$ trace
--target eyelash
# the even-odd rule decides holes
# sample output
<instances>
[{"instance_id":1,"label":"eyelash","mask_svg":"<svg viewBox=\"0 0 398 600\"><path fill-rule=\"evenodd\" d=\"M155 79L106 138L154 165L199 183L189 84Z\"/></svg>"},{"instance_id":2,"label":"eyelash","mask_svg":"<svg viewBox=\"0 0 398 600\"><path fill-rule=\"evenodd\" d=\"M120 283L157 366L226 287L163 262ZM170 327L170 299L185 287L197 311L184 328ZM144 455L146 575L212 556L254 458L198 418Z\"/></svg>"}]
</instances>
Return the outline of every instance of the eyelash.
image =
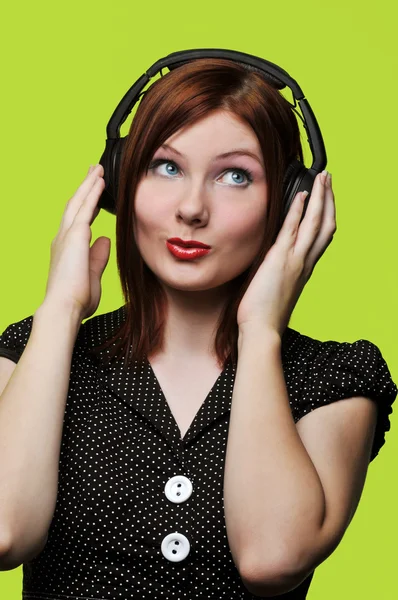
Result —
<instances>
[{"instance_id":1,"label":"eyelash","mask_svg":"<svg viewBox=\"0 0 398 600\"><path fill-rule=\"evenodd\" d=\"M247 183L253 183L253 174L249 169L231 167L223 171L223 175L229 171L238 172L244 175L247 179ZM179 170L178 166L174 160L166 158L160 158L151 162L147 171L156 169L159 166L166 163L171 163ZM244 184L237 184L237 187L245 187Z\"/></svg>"}]
</instances>

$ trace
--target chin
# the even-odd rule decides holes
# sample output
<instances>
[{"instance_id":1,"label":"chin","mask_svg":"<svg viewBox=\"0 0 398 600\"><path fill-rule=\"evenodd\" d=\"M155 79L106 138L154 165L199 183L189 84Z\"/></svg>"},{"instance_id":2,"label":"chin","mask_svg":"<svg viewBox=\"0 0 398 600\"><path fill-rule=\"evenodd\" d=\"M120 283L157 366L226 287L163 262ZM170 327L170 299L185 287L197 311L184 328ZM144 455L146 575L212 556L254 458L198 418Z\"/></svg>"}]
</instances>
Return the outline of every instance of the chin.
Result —
<instances>
[{"instance_id":1,"label":"chin","mask_svg":"<svg viewBox=\"0 0 398 600\"><path fill-rule=\"evenodd\" d=\"M205 269L193 269L194 265L183 262L170 266L163 264L154 266L159 268L152 268L145 260L143 261L156 278L164 287L184 292L203 292L213 290L226 291L230 288L233 288L240 284L246 276L251 265L243 265L241 269L237 270L212 273L204 273Z\"/></svg>"},{"instance_id":2,"label":"chin","mask_svg":"<svg viewBox=\"0 0 398 600\"><path fill-rule=\"evenodd\" d=\"M182 277L177 279L175 278L166 278L156 275L161 284L166 287L183 292L205 292L210 291L227 292L233 285L233 283L239 275L239 274L229 278L215 278L211 280L206 280L202 277L200 280L196 279L189 280L189 278Z\"/></svg>"}]
</instances>

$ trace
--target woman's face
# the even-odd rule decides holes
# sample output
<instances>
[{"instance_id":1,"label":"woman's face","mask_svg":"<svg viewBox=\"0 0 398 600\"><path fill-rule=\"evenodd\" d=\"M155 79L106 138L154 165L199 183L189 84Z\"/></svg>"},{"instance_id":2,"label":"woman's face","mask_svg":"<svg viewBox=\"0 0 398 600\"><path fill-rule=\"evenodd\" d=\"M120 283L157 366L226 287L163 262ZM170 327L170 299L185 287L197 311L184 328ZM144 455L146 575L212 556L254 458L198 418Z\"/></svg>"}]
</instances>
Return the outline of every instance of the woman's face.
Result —
<instances>
[{"instance_id":1,"label":"woman's face","mask_svg":"<svg viewBox=\"0 0 398 600\"><path fill-rule=\"evenodd\" d=\"M260 249L264 233L267 202L267 188L261 151L257 137L249 126L231 113L221 110L212 113L199 121L175 133L155 152L147 174L143 176L138 185L135 198L135 233L137 245L144 261L164 286L186 291L207 290L221 286L235 278L250 266ZM173 254L172 249L166 242L171 238L179 238L184 241L195 240L210 246L208 254L189 259Z\"/></svg>"}]
</instances>

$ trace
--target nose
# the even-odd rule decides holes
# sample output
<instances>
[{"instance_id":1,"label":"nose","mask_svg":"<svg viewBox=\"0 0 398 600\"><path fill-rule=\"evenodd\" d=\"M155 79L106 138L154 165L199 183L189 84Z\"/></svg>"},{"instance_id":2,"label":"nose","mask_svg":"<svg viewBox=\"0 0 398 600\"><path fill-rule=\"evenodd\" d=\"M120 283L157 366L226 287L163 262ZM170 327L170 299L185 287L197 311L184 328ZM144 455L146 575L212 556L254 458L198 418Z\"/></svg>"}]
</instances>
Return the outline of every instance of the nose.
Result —
<instances>
[{"instance_id":1,"label":"nose","mask_svg":"<svg viewBox=\"0 0 398 600\"><path fill-rule=\"evenodd\" d=\"M184 186L184 190L182 190L182 195L177 202L176 215L177 219L189 223L194 223L202 225L207 223L209 216L209 211L207 195L203 185L199 183Z\"/></svg>"}]
</instances>

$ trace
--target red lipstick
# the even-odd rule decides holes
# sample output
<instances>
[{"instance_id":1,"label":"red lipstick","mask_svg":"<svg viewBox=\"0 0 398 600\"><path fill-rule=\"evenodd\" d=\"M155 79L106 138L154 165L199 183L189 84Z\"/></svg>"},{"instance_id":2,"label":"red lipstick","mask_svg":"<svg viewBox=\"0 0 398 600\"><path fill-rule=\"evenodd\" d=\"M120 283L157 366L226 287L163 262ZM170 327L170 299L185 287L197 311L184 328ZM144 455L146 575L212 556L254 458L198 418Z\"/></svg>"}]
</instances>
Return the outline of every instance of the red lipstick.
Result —
<instances>
[{"instance_id":1,"label":"red lipstick","mask_svg":"<svg viewBox=\"0 0 398 600\"><path fill-rule=\"evenodd\" d=\"M183 240L180 238L175 238L177 237L173 238L169 238L168 241L172 244L185 247L190 247L188 248L194 247L210 249L210 246L199 241L193 240Z\"/></svg>"},{"instance_id":2,"label":"red lipstick","mask_svg":"<svg viewBox=\"0 0 398 600\"><path fill-rule=\"evenodd\" d=\"M195 259L208 254L210 250L210 246L197 241L193 240L184 241L179 238L171 238L166 241L166 245L170 252L176 257L185 260Z\"/></svg>"}]
</instances>

